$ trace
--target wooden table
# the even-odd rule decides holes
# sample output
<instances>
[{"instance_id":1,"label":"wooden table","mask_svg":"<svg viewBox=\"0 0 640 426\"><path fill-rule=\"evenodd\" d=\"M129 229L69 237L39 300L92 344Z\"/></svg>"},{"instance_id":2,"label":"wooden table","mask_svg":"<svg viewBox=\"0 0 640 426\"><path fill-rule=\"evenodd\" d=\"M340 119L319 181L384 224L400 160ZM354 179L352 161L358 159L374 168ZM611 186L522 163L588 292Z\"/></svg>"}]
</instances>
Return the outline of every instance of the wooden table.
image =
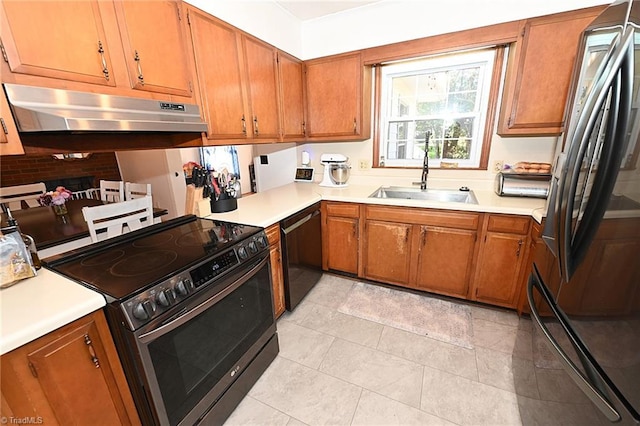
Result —
<instances>
[{"instance_id":1,"label":"wooden table","mask_svg":"<svg viewBox=\"0 0 640 426\"><path fill-rule=\"evenodd\" d=\"M82 208L86 206L95 206L104 204L102 200L88 199L70 200L66 203L68 214L59 217L55 214L52 207L39 207L17 210L11 212L18 224L22 233L30 235L34 240L38 251L45 250L55 246L90 237L88 226L82 214ZM166 209L154 208L154 217L159 217L168 213ZM7 226L7 217L3 212L0 217L1 226Z\"/></svg>"}]
</instances>

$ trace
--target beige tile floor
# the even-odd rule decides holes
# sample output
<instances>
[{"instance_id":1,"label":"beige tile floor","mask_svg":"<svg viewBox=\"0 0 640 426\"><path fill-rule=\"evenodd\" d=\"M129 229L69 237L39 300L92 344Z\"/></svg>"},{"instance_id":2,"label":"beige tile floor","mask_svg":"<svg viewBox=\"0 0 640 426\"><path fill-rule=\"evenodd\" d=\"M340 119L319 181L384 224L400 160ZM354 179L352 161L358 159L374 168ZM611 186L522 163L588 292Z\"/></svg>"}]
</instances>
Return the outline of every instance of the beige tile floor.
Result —
<instances>
[{"instance_id":1,"label":"beige tile floor","mask_svg":"<svg viewBox=\"0 0 640 426\"><path fill-rule=\"evenodd\" d=\"M554 425L579 425L606 424L586 398L580 394L534 332L530 320L518 317L515 312L471 304L473 335L473 350L337 312L355 282L350 279L326 274L293 313L284 313L277 323L281 352L227 421L226 425Z\"/></svg>"}]
</instances>

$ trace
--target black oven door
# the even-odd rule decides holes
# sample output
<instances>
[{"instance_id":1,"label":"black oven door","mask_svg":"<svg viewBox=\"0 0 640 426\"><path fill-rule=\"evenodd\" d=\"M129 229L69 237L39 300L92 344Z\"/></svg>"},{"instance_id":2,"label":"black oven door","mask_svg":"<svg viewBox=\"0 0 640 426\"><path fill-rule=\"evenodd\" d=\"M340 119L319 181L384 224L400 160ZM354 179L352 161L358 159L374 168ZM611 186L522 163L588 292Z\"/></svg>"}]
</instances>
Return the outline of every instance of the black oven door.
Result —
<instances>
[{"instance_id":1,"label":"black oven door","mask_svg":"<svg viewBox=\"0 0 640 426\"><path fill-rule=\"evenodd\" d=\"M276 332L272 303L272 295L268 254L255 261L226 278L223 285L218 284L185 302L187 306L179 306L154 322L135 332L135 338L148 388L159 424L195 424L223 394Z\"/></svg>"}]
</instances>

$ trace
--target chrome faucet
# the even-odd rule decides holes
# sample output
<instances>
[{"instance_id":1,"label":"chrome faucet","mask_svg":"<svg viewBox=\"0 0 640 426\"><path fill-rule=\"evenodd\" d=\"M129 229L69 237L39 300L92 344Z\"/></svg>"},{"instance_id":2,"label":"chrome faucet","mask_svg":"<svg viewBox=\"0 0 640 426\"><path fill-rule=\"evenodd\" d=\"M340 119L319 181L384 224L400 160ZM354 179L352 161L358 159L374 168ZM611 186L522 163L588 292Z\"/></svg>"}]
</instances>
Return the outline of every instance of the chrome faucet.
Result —
<instances>
[{"instance_id":1,"label":"chrome faucet","mask_svg":"<svg viewBox=\"0 0 640 426\"><path fill-rule=\"evenodd\" d=\"M425 141L425 153L423 161L423 165L420 186L421 191L427 189L427 179L429 171L428 149L429 145L430 132L426 132Z\"/></svg>"}]
</instances>

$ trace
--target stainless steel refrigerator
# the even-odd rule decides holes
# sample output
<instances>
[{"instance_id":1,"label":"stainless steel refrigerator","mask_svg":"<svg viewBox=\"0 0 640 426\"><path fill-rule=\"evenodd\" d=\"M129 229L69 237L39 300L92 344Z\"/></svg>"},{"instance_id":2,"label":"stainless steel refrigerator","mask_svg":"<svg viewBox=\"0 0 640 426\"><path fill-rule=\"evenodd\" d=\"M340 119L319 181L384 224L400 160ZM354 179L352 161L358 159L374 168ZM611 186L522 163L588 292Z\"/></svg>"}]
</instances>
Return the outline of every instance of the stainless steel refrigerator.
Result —
<instances>
[{"instance_id":1,"label":"stainless steel refrigerator","mask_svg":"<svg viewBox=\"0 0 640 426\"><path fill-rule=\"evenodd\" d=\"M593 423L619 422L626 424L640 424L640 165L638 159L640 148L640 0L613 3L585 30L578 53L573 85L568 99L565 132L559 141L543 232L543 243L536 248L534 266L528 285L528 298L535 329L576 385L600 411Z\"/></svg>"}]
</instances>

